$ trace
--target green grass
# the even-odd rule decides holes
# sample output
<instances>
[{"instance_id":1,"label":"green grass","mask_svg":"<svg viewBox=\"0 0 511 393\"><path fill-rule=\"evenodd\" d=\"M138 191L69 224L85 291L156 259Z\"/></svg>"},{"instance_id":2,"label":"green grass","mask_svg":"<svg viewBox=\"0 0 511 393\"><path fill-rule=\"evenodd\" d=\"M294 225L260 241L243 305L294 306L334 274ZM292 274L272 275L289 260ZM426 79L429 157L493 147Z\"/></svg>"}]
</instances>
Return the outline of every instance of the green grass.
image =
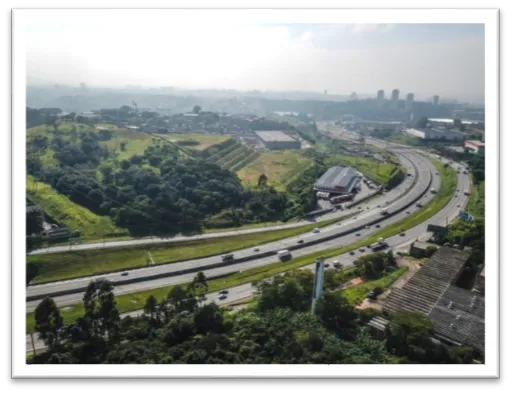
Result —
<instances>
[{"instance_id":1,"label":"green grass","mask_svg":"<svg viewBox=\"0 0 511 393\"><path fill-rule=\"evenodd\" d=\"M116 227L109 217L98 216L89 210L73 202L65 196L59 193L48 185L34 180L29 174L26 178L27 195L51 217L56 221L67 226L73 230L79 230L81 233L81 238L85 240L91 240L103 237L116 237L127 233L126 230Z\"/></svg>"},{"instance_id":2,"label":"green grass","mask_svg":"<svg viewBox=\"0 0 511 393\"><path fill-rule=\"evenodd\" d=\"M231 137L223 135L201 134L166 134L160 136L171 141L175 143L182 141L189 141L191 140L199 142L199 145L188 145L184 147L193 150L204 150L211 146L221 143L225 141Z\"/></svg>"},{"instance_id":3,"label":"green grass","mask_svg":"<svg viewBox=\"0 0 511 393\"><path fill-rule=\"evenodd\" d=\"M27 256L27 263L38 263L40 267L38 275L32 280L32 284L44 283L50 281L67 279L146 266L148 262L148 250L155 264L169 263L209 256L259 245L308 232L316 227L323 227L341 220L338 218L292 228L212 239L206 239L183 242L152 245L134 246L128 247L64 252L51 254L31 255Z\"/></svg>"},{"instance_id":4,"label":"green grass","mask_svg":"<svg viewBox=\"0 0 511 393\"><path fill-rule=\"evenodd\" d=\"M328 165L334 165L351 166L355 168L359 171L377 180L381 183L387 183L395 170L396 165L382 162L373 158L347 155L332 155L327 160Z\"/></svg>"},{"instance_id":5,"label":"green grass","mask_svg":"<svg viewBox=\"0 0 511 393\"><path fill-rule=\"evenodd\" d=\"M259 157L237 172L238 177L247 185L253 186L257 185L260 174L265 174L268 178L268 184L278 190L284 191L286 186L306 170L313 164L310 158L304 156L302 152L294 150L271 152L266 151L261 153Z\"/></svg>"},{"instance_id":6,"label":"green grass","mask_svg":"<svg viewBox=\"0 0 511 393\"><path fill-rule=\"evenodd\" d=\"M485 211L485 181L480 183L472 186L470 196L466 207L466 211L473 215L474 217L479 218L483 218Z\"/></svg>"},{"instance_id":7,"label":"green grass","mask_svg":"<svg viewBox=\"0 0 511 393\"><path fill-rule=\"evenodd\" d=\"M346 298L350 304L354 306L359 304L367 295L371 291L378 287L386 289L408 270L408 267L402 267L378 279L369 281L356 285L347 288L339 291Z\"/></svg>"},{"instance_id":8,"label":"green grass","mask_svg":"<svg viewBox=\"0 0 511 393\"><path fill-rule=\"evenodd\" d=\"M390 227L382 229L369 238L347 246L323 250L296 258L286 262L278 262L245 270L220 279L208 281L210 291L212 292L231 287L264 279L286 271L306 266L314 262L315 258L331 258L373 243L380 237L389 237L398 234L401 229L408 229L426 220L434 215L446 205L456 189L456 174L451 167L446 168L439 162L435 160L434 164L438 171L442 181L439 191L432 200L417 212L401 220ZM152 295L162 299L173 286L154 289L117 296L118 308L120 312L127 312L142 308L146 298ZM72 305L72 310L63 312L63 316L66 323L72 322L79 316L83 315L83 304ZM33 329L33 313L27 313L27 330ZM397 274L398 270L392 272Z\"/></svg>"},{"instance_id":9,"label":"green grass","mask_svg":"<svg viewBox=\"0 0 511 393\"><path fill-rule=\"evenodd\" d=\"M385 139L396 143L401 144L418 147L418 146L422 146L421 140L417 137L415 137L403 134L394 134L389 137Z\"/></svg>"}]
</instances>

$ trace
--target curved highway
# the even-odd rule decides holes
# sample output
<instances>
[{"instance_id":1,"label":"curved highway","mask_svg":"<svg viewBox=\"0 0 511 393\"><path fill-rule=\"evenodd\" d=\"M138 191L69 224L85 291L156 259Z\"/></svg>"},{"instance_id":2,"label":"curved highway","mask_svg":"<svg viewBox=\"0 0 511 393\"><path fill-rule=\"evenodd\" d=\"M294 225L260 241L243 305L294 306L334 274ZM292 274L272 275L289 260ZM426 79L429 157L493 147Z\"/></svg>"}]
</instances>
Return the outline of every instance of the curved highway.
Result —
<instances>
[{"instance_id":1,"label":"curved highway","mask_svg":"<svg viewBox=\"0 0 511 393\"><path fill-rule=\"evenodd\" d=\"M399 247L410 243L426 232L429 224L443 225L451 222L457 218L460 210L466 206L469 197L464 195L464 190L470 189L470 179L468 175L462 173L464 168L458 164L454 164L455 169L462 169L457 176L457 191L445 207L431 218L420 224L407 230L405 236L398 235L385 239L390 247L395 250ZM193 274L148 281L117 287L113 290L117 295L175 284L176 283L189 281L193 278ZM207 295L207 302L213 302L224 304L254 295L254 287L249 283L230 288L228 299L219 300L214 292ZM331 267L334 261L341 262L344 268L352 266L354 262L362 253L356 251L355 255L344 253L338 256L327 259L326 261ZM349 235L338 240L318 244L319 249L325 249L331 246L337 247L360 239L360 237ZM81 301L81 294L72 294L74 295L61 296L54 299L60 307ZM225 273L226 267L209 270L207 276L211 278ZM240 268L247 268L260 265L260 260L238 264ZM38 338L34 336L35 350L40 351L45 349L44 343ZM29 301L27 305L27 312L33 311L40 301ZM140 315L144 310L136 311L122 314L121 317ZM440 185L439 179L433 174L431 186L436 187ZM431 193L426 193L421 200L424 203L432 198ZM27 352L31 351L31 337L27 334ZM374 228L364 231L364 237L368 236ZM405 212L397 217L391 219L400 219L408 214ZM314 269L314 263L302 268ZM432 165L428 165L429 170L435 170ZM265 263L276 262L274 258ZM315 251L307 248L307 253ZM294 252L295 257L299 252Z\"/></svg>"},{"instance_id":2,"label":"curved highway","mask_svg":"<svg viewBox=\"0 0 511 393\"><path fill-rule=\"evenodd\" d=\"M302 226L311 224L310 220L300 220L302 221L292 223L262 227L210 233L188 236L180 235L172 237L157 237L137 239L100 241L91 243L64 245L41 248L30 251L27 255L35 255L98 249L111 248L168 243L189 241L203 239L208 239L271 231ZM340 211L327 213L321 216L317 217L315 221L319 222L334 218L340 218L350 213L349 211ZM398 196L407 190L401 187L409 185L413 182L407 177L405 183L397 189L391 190L384 202ZM405 157L401 151L393 153L400 159L402 165L410 172L414 170L410 160ZM361 199L371 194L372 190L366 190L359 194L357 199Z\"/></svg>"},{"instance_id":3,"label":"curved highway","mask_svg":"<svg viewBox=\"0 0 511 393\"><path fill-rule=\"evenodd\" d=\"M351 219L323 228L319 234L309 233L266 244L260 246L257 252L253 248L241 250L234 252L235 260L227 265L222 264L220 256L216 256L163 265L142 268L130 271L128 276L123 276L118 272L94 277L107 279L116 283L115 294L126 293L178 283L190 281L199 269L204 271L208 277L231 273L244 269L259 266L279 261L275 254L278 250L301 247L292 251L293 257L305 255L331 247L344 246L367 237L379 229L373 223L378 220L385 219L378 225L382 227L399 220L416 210L415 203L421 195L423 204L434 196L428 192L430 187L438 188L440 184L440 177L433 174L437 172L432 163L423 157L413 153L403 152L403 156L411 156L418 170L416 186L411 189L406 195L389 204L381 205L380 198L375 202L386 209L391 213L408 205L412 205L402 212L387 218L381 216L380 209L371 209L370 205L366 206L354 207L353 210L360 211L359 215ZM90 276L76 279L30 286L27 289L27 298L30 304L35 303L44 296L49 295L64 297L68 300L73 298L75 302L81 300L81 293L91 280ZM412 178L408 176L406 181L398 188L407 187L406 183L412 184ZM257 259L245 260L259 254L270 253ZM65 292L77 292L69 295L62 296ZM304 244L298 245L298 240L303 240ZM390 191L385 197L393 196ZM360 236L354 231L363 228L359 230ZM243 258L244 262L236 261ZM144 282L132 282L136 280ZM367 224L370 228L366 229Z\"/></svg>"}]
</instances>

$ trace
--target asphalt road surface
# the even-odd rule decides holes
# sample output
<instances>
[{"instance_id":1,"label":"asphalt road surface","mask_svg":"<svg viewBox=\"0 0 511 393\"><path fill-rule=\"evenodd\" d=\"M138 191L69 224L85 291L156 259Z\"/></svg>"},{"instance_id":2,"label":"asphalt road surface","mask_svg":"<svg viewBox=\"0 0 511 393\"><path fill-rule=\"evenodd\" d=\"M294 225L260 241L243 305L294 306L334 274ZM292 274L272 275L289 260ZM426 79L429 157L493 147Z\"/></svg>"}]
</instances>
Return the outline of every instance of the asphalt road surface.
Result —
<instances>
[{"instance_id":1,"label":"asphalt road surface","mask_svg":"<svg viewBox=\"0 0 511 393\"><path fill-rule=\"evenodd\" d=\"M35 255L86 250L144 245L179 242L203 239L209 239L261 232L265 232L282 229L297 227L310 224L310 220L302 220L297 222L279 225L274 225L262 227L209 233L197 235L189 236L180 235L172 237L155 237L138 239L100 241L91 243L77 244L70 244L41 248L29 252L28 255ZM340 211L329 213L316 217L314 221L319 222L347 215L350 212ZM362 191L356 196L355 201L364 198L375 191L363 186ZM413 171L411 164L399 151L396 155L402 160L402 165L406 167L409 171Z\"/></svg>"},{"instance_id":2,"label":"asphalt road surface","mask_svg":"<svg viewBox=\"0 0 511 393\"><path fill-rule=\"evenodd\" d=\"M381 219L380 210L377 206L386 206L387 211L393 211L408 203L412 203L429 188L430 177L432 180L431 187L438 189L440 182L440 177L431 174L437 172L430 161L417 155L413 155L414 160L419 169L417 185L403 197L388 205L383 205L380 199L373 200L366 206L354 207L353 211L360 211L359 215L341 222L321 229L320 233L309 233L265 244L258 247L259 251L250 248L234 252L234 257L239 258L249 256L266 251L278 251L297 244L298 240L304 240L305 246L310 239L317 239L352 230L357 227L369 225L371 228L365 229L313 245L292 251L293 258L329 248L345 246L369 236L379 229L370 224L376 219ZM235 259L229 266L211 267L221 261L220 256L209 257L162 265L130 270L128 276L122 276L119 272L96 276L107 279L117 284L114 293L119 294L129 293L142 290L191 281L197 272L180 274L182 270L200 267L209 278L271 263L278 262L277 255L237 263ZM53 295L57 304L70 304L80 301L82 294L78 293L61 296L57 296L58 292L73 290L84 290L90 281L90 276L75 279L31 286L27 287L27 297L38 299L27 302L28 311L33 310L44 295ZM413 205L407 210L388 218L379 224L382 228L407 216L418 209ZM135 283L122 284L127 278L146 280ZM435 196L427 192L422 199L423 204ZM174 273L174 276L150 279L153 276ZM406 180L399 188L407 187L406 182L412 185L412 179L408 176ZM385 197L389 197L390 191Z\"/></svg>"}]
</instances>

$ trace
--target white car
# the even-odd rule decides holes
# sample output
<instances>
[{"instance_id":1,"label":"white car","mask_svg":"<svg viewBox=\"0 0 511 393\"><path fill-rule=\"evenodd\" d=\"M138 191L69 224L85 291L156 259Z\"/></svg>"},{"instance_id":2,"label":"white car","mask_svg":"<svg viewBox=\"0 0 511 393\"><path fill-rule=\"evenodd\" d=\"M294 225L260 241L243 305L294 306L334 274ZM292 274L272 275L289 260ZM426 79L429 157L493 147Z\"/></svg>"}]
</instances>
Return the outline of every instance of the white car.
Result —
<instances>
[{"instance_id":1,"label":"white car","mask_svg":"<svg viewBox=\"0 0 511 393\"><path fill-rule=\"evenodd\" d=\"M319 233L320 231L320 229L319 228L315 228L313 231L313 233Z\"/></svg>"}]
</instances>

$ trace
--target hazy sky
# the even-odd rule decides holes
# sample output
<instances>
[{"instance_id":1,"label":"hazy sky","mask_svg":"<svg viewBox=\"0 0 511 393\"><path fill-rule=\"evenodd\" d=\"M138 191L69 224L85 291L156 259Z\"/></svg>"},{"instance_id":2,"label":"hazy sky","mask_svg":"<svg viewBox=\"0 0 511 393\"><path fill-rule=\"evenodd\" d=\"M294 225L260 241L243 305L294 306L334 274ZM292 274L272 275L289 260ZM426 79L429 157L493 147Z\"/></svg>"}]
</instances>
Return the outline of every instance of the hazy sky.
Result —
<instances>
[{"instance_id":1,"label":"hazy sky","mask_svg":"<svg viewBox=\"0 0 511 393\"><path fill-rule=\"evenodd\" d=\"M375 93L377 89L385 89L387 94L394 88L399 88L403 94L413 91L417 95L437 94L453 97L481 96L484 92L484 24L304 24L238 25L214 22L194 24L193 19L169 23L158 21L138 25L118 20L103 23L83 18L83 20L27 26L27 70L29 81L42 80L52 83L121 86L132 84L147 86L173 86L185 88L230 88L244 90L301 90L322 91L327 88L330 94L359 93Z\"/></svg>"}]
</instances>

